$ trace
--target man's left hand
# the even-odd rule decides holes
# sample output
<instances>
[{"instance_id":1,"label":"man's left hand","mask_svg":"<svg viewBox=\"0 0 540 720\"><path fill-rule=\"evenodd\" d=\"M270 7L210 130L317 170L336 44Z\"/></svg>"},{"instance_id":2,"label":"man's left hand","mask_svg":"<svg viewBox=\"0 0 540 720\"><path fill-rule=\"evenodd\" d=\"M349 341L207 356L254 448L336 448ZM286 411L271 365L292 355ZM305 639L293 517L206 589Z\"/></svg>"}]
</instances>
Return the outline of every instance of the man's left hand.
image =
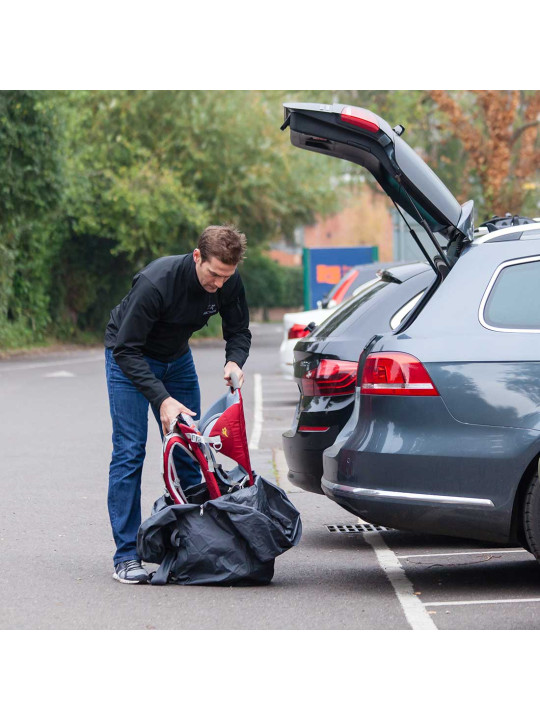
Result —
<instances>
[{"instance_id":1,"label":"man's left hand","mask_svg":"<svg viewBox=\"0 0 540 720\"><path fill-rule=\"evenodd\" d=\"M224 378L227 385L230 386L232 385L231 378L231 373L236 374L238 381L239 387L242 387L244 380L244 374L242 370L238 365L238 364L230 360L225 366L224 371Z\"/></svg>"}]
</instances>

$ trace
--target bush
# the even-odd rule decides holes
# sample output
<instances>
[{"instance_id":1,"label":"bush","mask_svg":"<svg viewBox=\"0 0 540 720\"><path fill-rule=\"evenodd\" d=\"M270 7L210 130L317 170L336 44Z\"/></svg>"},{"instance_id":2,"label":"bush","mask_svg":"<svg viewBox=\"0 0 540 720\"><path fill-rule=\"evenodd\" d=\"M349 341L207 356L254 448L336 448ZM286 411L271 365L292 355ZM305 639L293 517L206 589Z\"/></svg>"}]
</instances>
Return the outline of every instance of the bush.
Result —
<instances>
[{"instance_id":1,"label":"bush","mask_svg":"<svg viewBox=\"0 0 540 720\"><path fill-rule=\"evenodd\" d=\"M247 301L250 308L261 308L265 311L273 307L285 307L301 305L303 296L303 275L302 268L286 267L281 266L274 260L265 255L260 250L256 249L249 251L246 259L240 269L246 292Z\"/></svg>"},{"instance_id":2,"label":"bush","mask_svg":"<svg viewBox=\"0 0 540 720\"><path fill-rule=\"evenodd\" d=\"M49 322L49 291L52 280L50 261L55 249L51 233L62 189L62 170L58 140L58 119L48 94L31 91L2 91L0 95L0 164L2 168L2 183L0 189L0 336L3 345L16 346L27 343L29 339L40 340Z\"/></svg>"}]
</instances>

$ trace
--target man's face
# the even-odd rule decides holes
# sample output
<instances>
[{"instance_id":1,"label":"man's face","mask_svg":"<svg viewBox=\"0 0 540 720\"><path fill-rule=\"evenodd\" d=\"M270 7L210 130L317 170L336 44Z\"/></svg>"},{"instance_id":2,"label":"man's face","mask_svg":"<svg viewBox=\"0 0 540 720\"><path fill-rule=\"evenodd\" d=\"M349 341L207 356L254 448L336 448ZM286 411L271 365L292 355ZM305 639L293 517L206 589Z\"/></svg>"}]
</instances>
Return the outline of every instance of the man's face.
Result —
<instances>
[{"instance_id":1,"label":"man's face","mask_svg":"<svg viewBox=\"0 0 540 720\"><path fill-rule=\"evenodd\" d=\"M204 262L198 248L194 250L193 255L196 265L197 276L200 283L207 292L214 293L223 286L223 285L234 273L236 269L237 265L227 265L211 255Z\"/></svg>"}]
</instances>

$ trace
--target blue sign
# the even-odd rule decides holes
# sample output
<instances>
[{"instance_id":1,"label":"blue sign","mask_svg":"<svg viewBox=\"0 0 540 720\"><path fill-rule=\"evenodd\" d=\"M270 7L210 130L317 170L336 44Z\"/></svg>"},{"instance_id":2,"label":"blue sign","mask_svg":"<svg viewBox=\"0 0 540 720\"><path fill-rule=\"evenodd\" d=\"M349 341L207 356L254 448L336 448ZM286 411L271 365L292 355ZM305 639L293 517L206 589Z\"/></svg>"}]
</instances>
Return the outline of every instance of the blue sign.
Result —
<instances>
[{"instance_id":1,"label":"blue sign","mask_svg":"<svg viewBox=\"0 0 540 720\"><path fill-rule=\"evenodd\" d=\"M360 247L338 247L316 248L304 248L303 260L304 266L304 309L312 309L317 307L317 301L321 300L341 279L346 272L356 265L367 264L378 260L378 248L374 246L364 246Z\"/></svg>"}]
</instances>

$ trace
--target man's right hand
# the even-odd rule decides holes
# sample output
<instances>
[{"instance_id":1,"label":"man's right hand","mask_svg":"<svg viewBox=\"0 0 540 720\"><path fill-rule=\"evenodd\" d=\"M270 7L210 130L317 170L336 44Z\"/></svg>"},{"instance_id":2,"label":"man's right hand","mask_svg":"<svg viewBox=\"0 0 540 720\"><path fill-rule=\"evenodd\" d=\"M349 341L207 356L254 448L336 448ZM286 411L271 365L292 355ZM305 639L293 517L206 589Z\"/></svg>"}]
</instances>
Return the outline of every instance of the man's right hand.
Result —
<instances>
[{"instance_id":1,"label":"man's right hand","mask_svg":"<svg viewBox=\"0 0 540 720\"><path fill-rule=\"evenodd\" d=\"M169 398L165 399L160 406L160 418L164 435L170 433L179 414L184 413L193 417L197 414L170 396Z\"/></svg>"}]
</instances>

